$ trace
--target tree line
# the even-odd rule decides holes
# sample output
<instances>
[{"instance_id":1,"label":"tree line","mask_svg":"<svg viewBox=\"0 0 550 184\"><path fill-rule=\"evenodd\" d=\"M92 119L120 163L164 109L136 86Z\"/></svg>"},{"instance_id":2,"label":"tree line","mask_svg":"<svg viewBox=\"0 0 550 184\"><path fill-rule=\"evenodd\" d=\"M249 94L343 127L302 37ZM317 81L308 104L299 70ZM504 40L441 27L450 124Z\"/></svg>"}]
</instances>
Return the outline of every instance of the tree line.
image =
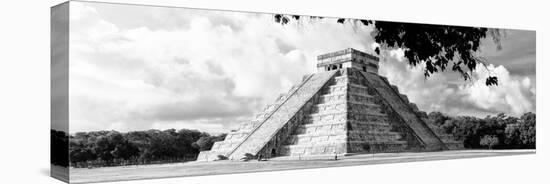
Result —
<instances>
[{"instance_id":1,"label":"tree line","mask_svg":"<svg viewBox=\"0 0 550 184\"><path fill-rule=\"evenodd\" d=\"M471 116L463 116L451 117L439 112L431 112L428 116L428 122L443 129L447 134L451 134L457 140L462 141L465 148L477 149L481 148L498 149L536 149L536 114L530 112L526 113L519 117L508 116L502 113L495 116L487 116L484 118L479 118Z\"/></svg>"},{"instance_id":2,"label":"tree line","mask_svg":"<svg viewBox=\"0 0 550 184\"><path fill-rule=\"evenodd\" d=\"M210 150L214 142L221 141L225 138L226 134L217 135L213 135L195 130L182 129L177 131L174 129L162 130L135 131L124 133L113 131L103 131L79 132L72 135L68 135L63 132L52 130L52 154L54 150L54 140L58 140L57 145L61 145L65 143L59 141L67 139L62 137L68 137L68 152L64 154L70 159L63 164L62 158L56 158L52 155L52 163L58 163L55 165L65 165L69 164L74 167L79 167L88 166L92 164L99 166L105 166L127 164L145 164L195 160L199 152L205 150ZM58 153L57 154L62 155L65 153ZM60 148L63 146L56 146Z\"/></svg>"},{"instance_id":3,"label":"tree line","mask_svg":"<svg viewBox=\"0 0 550 184\"><path fill-rule=\"evenodd\" d=\"M180 129L182 130L169 129L164 131L158 130L136 131L124 133L113 131L78 132L73 135L68 135L64 132L51 130L52 152L52 164L64 166L83 167L92 166L103 166L176 162L195 160L200 151L210 150L215 142L224 140L226 134L214 135L196 130ZM519 117L514 117L503 114L481 118L470 116L462 116L452 117L439 112L431 112L428 116L428 123L440 128L446 133L452 135L457 140L462 141L465 149L534 149L536 145L536 115L532 113L526 113Z\"/></svg>"}]
</instances>

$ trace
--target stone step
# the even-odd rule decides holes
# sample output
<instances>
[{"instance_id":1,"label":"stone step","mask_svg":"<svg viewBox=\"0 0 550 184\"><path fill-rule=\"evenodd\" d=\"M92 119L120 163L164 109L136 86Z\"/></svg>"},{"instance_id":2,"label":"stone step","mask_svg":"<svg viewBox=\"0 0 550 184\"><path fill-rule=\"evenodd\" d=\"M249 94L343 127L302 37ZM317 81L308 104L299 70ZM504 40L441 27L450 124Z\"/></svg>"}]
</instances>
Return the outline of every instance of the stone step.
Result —
<instances>
[{"instance_id":1,"label":"stone step","mask_svg":"<svg viewBox=\"0 0 550 184\"><path fill-rule=\"evenodd\" d=\"M326 112L322 113L314 113L307 116L305 120L301 121L303 125L317 124L321 124L334 123L345 122L347 118L349 121L360 122L365 122L382 123L387 122L387 116L384 114L373 113L369 114L367 113L333 112ZM388 125L390 124L385 123Z\"/></svg>"},{"instance_id":2,"label":"stone step","mask_svg":"<svg viewBox=\"0 0 550 184\"><path fill-rule=\"evenodd\" d=\"M346 123L347 122L343 120L341 121L321 121L314 123L305 123L301 124L298 128L302 128L317 127L322 126L339 125L345 125Z\"/></svg>"},{"instance_id":3,"label":"stone step","mask_svg":"<svg viewBox=\"0 0 550 184\"><path fill-rule=\"evenodd\" d=\"M343 124L336 124L324 126L312 127L299 127L293 132L292 136L306 135L317 136L331 134L345 134L346 132L346 124L342 123Z\"/></svg>"},{"instance_id":4,"label":"stone step","mask_svg":"<svg viewBox=\"0 0 550 184\"><path fill-rule=\"evenodd\" d=\"M325 112L313 113L307 116L308 118L313 119L317 119L322 118L320 119L327 118L332 119L339 116L344 115L346 115L345 112L334 112L329 111ZM350 114L355 115L370 116L375 117L386 117L386 114L384 114L377 112L356 112Z\"/></svg>"},{"instance_id":5,"label":"stone step","mask_svg":"<svg viewBox=\"0 0 550 184\"><path fill-rule=\"evenodd\" d=\"M387 119L387 115L379 112L357 112L351 111L353 112L348 112L347 117L348 120L354 120L367 122L376 121L374 122L382 121Z\"/></svg>"},{"instance_id":6,"label":"stone step","mask_svg":"<svg viewBox=\"0 0 550 184\"><path fill-rule=\"evenodd\" d=\"M348 108L348 112L356 113L367 112L373 113L384 114L382 111L381 106L377 104L366 102L359 102L352 100L351 100L347 103Z\"/></svg>"},{"instance_id":7,"label":"stone step","mask_svg":"<svg viewBox=\"0 0 550 184\"><path fill-rule=\"evenodd\" d=\"M345 153L346 151L345 142L340 143L320 144L314 145L310 145L304 146L306 145L294 146L282 146L280 149L279 155L283 156L290 155L311 155L330 154L334 154L335 152L340 153Z\"/></svg>"},{"instance_id":8,"label":"stone step","mask_svg":"<svg viewBox=\"0 0 550 184\"><path fill-rule=\"evenodd\" d=\"M344 92L338 93L331 93L325 94L320 96L319 101L319 103L323 103L340 102L345 102L346 98L346 95L345 90Z\"/></svg>"},{"instance_id":9,"label":"stone step","mask_svg":"<svg viewBox=\"0 0 550 184\"><path fill-rule=\"evenodd\" d=\"M347 77L343 76L338 76L340 77L335 77L335 83L333 84L340 85L344 85L348 83L349 83L349 79Z\"/></svg>"},{"instance_id":10,"label":"stone step","mask_svg":"<svg viewBox=\"0 0 550 184\"><path fill-rule=\"evenodd\" d=\"M342 132L331 134L333 135L310 135L306 136L298 135L293 135L289 137L285 143L287 145L303 145L307 144L308 145L325 143L340 142L345 142L347 137L345 131L340 131Z\"/></svg>"},{"instance_id":11,"label":"stone step","mask_svg":"<svg viewBox=\"0 0 550 184\"><path fill-rule=\"evenodd\" d=\"M384 118L377 121L368 121L352 120L348 120L348 123L353 127L357 127L362 126L360 127L369 126L378 126L389 127L391 126L388 121Z\"/></svg>"},{"instance_id":12,"label":"stone step","mask_svg":"<svg viewBox=\"0 0 550 184\"><path fill-rule=\"evenodd\" d=\"M308 118L303 120L300 126L310 126L317 125L332 124L345 123L345 119L344 118L334 119L310 119Z\"/></svg>"},{"instance_id":13,"label":"stone step","mask_svg":"<svg viewBox=\"0 0 550 184\"><path fill-rule=\"evenodd\" d=\"M366 104L375 104L379 103L379 101L376 97L369 95L358 95L353 92L350 92L347 99L350 101Z\"/></svg>"},{"instance_id":14,"label":"stone step","mask_svg":"<svg viewBox=\"0 0 550 184\"><path fill-rule=\"evenodd\" d=\"M325 94L332 93L349 91L356 92L366 92L367 89L369 89L365 86L357 84L351 84L347 83L349 84L338 84L332 85L327 88L323 89L323 93Z\"/></svg>"},{"instance_id":15,"label":"stone step","mask_svg":"<svg viewBox=\"0 0 550 184\"><path fill-rule=\"evenodd\" d=\"M309 124L322 121L326 122L327 121L333 121L338 122L347 120L346 119L347 113L345 112L331 112L329 113L313 113L309 115L307 115L305 121L301 122L304 124Z\"/></svg>"},{"instance_id":16,"label":"stone step","mask_svg":"<svg viewBox=\"0 0 550 184\"><path fill-rule=\"evenodd\" d=\"M375 132L388 132L392 130L392 129L391 125L387 124L381 124L383 125L377 124L351 124L351 123L347 125L347 129L350 131L357 131L370 132L368 131Z\"/></svg>"},{"instance_id":17,"label":"stone step","mask_svg":"<svg viewBox=\"0 0 550 184\"><path fill-rule=\"evenodd\" d=\"M337 102L323 103L315 105L312 111L312 113L332 112L342 112L346 111L347 107L347 104L344 102L346 101L341 101Z\"/></svg>"},{"instance_id":18,"label":"stone step","mask_svg":"<svg viewBox=\"0 0 550 184\"><path fill-rule=\"evenodd\" d=\"M290 138L302 138L311 137L309 138L316 137L325 137L327 138L331 136L345 136L346 134L346 132L344 131L334 132L330 132L326 131L328 132L322 132L307 134L294 134L289 137Z\"/></svg>"},{"instance_id":19,"label":"stone step","mask_svg":"<svg viewBox=\"0 0 550 184\"><path fill-rule=\"evenodd\" d=\"M367 153L388 152L399 152L407 150L409 150L407 141L379 141L375 142L369 141L351 141L348 145L347 149L348 153Z\"/></svg>"},{"instance_id":20,"label":"stone step","mask_svg":"<svg viewBox=\"0 0 550 184\"><path fill-rule=\"evenodd\" d=\"M338 84L344 84L342 83L349 84L359 84L361 83L359 78L354 77L349 75L343 75L335 78L335 82Z\"/></svg>"},{"instance_id":21,"label":"stone step","mask_svg":"<svg viewBox=\"0 0 550 184\"><path fill-rule=\"evenodd\" d=\"M363 94L348 92L347 94L343 92L341 93L332 93L321 95L319 103L321 104L328 103L340 103L348 101L348 102L360 104L362 103L365 104L370 104L375 105L376 97L367 94Z\"/></svg>"},{"instance_id":22,"label":"stone step","mask_svg":"<svg viewBox=\"0 0 550 184\"><path fill-rule=\"evenodd\" d=\"M396 132L382 131L384 132L378 131L368 131L368 133L366 133L362 131L348 131L348 136L350 140L359 141L396 141L400 139L402 137L400 133Z\"/></svg>"},{"instance_id":23,"label":"stone step","mask_svg":"<svg viewBox=\"0 0 550 184\"><path fill-rule=\"evenodd\" d=\"M366 93L360 93L352 92L348 92L348 95L351 96L358 96L368 98L375 98L375 97Z\"/></svg>"}]
</instances>

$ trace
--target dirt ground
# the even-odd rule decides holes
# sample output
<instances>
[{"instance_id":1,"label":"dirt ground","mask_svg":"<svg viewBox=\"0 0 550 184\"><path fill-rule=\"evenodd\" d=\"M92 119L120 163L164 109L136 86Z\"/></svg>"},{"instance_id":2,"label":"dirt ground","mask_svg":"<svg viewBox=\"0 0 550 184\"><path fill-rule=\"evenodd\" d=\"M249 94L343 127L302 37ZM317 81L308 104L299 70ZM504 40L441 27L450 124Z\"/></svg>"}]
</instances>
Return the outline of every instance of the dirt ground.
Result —
<instances>
[{"instance_id":1,"label":"dirt ground","mask_svg":"<svg viewBox=\"0 0 550 184\"><path fill-rule=\"evenodd\" d=\"M403 153L389 153L367 154L355 155L343 157L338 157L338 160L334 160L334 156L305 158L298 160L283 157L264 161L250 161L246 162L234 161L195 162L149 165L110 167L88 169L86 168L70 168L70 177L71 183L81 183L144 179L190 176L222 174L253 172L283 170L317 168L375 164L393 163L423 161L454 159L465 158L474 158L496 156L506 156L513 155L534 154L536 150L456 150L454 151Z\"/></svg>"}]
</instances>

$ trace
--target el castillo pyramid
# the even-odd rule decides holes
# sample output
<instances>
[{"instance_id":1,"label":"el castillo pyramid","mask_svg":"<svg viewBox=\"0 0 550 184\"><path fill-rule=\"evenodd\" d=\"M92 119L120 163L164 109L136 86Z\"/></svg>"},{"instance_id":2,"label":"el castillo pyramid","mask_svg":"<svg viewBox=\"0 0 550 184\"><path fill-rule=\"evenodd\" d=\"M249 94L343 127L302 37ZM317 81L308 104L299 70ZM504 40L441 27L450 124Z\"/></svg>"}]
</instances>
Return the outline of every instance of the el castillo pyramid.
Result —
<instances>
[{"instance_id":1,"label":"el castillo pyramid","mask_svg":"<svg viewBox=\"0 0 550 184\"><path fill-rule=\"evenodd\" d=\"M415 104L411 103L405 95L401 94L396 86L391 85L385 77L378 75L378 57L351 48L318 56L317 73L304 76L302 81L290 89L286 94L282 94L274 103L268 105L250 121L241 124L239 128L228 133L224 141L215 142L210 151L201 151L198 157L197 161L211 161L216 160L222 155L232 160L239 160L247 154L265 158L286 156L290 158L301 158L309 156L340 155L381 152L426 151L434 151L461 148L463 143L453 140L451 136L427 124L427 114L419 110Z\"/></svg>"}]
</instances>

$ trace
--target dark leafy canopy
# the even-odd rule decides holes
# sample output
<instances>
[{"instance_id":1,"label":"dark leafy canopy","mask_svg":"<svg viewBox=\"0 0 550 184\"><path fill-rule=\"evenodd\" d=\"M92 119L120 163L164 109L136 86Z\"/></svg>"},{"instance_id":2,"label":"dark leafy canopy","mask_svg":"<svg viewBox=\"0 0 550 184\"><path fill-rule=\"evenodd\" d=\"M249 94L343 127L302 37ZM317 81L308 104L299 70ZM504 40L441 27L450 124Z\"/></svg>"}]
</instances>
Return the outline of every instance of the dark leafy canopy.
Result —
<instances>
[{"instance_id":1,"label":"dark leafy canopy","mask_svg":"<svg viewBox=\"0 0 550 184\"><path fill-rule=\"evenodd\" d=\"M68 166L77 166L81 163L102 161L105 162L103 166L107 166L112 164L116 161L130 161L138 163L160 161L175 162L179 159L191 158L194 159L200 151L210 150L215 142L224 140L226 134L217 135L213 135L195 130L182 129L177 131L174 129L162 130L156 130L151 130L122 133L115 131L104 131L78 132L71 136L67 135L66 133L52 130L52 163L57 165Z\"/></svg>"},{"instance_id":2,"label":"dark leafy canopy","mask_svg":"<svg viewBox=\"0 0 550 184\"><path fill-rule=\"evenodd\" d=\"M415 66L425 63L424 74L427 78L434 73L444 71L449 69L460 74L466 80L471 79L472 72L480 64L484 65L483 59L474 55L479 49L481 40L487 36L488 28L467 27L408 23L365 20L349 19L339 18L336 22L343 24L347 21L358 23L365 26L373 25L375 29L372 35L375 41L383 47L399 48L404 49L404 57L408 59L410 65ZM275 22L282 24L288 24L291 19L299 20L301 16L276 14L274 17ZM486 86L498 85L498 80L496 76L489 76L486 80ZM499 32L490 31L489 33L494 36L493 40L498 43L501 40L498 38ZM380 48L376 48L375 52L380 55ZM322 17L309 17L316 19L322 19Z\"/></svg>"},{"instance_id":3,"label":"dark leafy canopy","mask_svg":"<svg viewBox=\"0 0 550 184\"><path fill-rule=\"evenodd\" d=\"M222 134L218 136L211 136L207 134L203 135L205 136L200 137L197 141L192 144L193 147L201 151L203 151L210 150L215 142L222 141L224 140L227 134Z\"/></svg>"},{"instance_id":4,"label":"dark leafy canopy","mask_svg":"<svg viewBox=\"0 0 550 184\"><path fill-rule=\"evenodd\" d=\"M536 149L536 115L530 112L523 114L520 118L504 115L506 114L499 114L495 116L488 116L484 118L480 118L469 116L464 116L452 117L439 112L431 112L428 116L427 122L445 131L445 133L453 135L454 139L457 140L462 141L465 148L511 149Z\"/></svg>"}]
</instances>

